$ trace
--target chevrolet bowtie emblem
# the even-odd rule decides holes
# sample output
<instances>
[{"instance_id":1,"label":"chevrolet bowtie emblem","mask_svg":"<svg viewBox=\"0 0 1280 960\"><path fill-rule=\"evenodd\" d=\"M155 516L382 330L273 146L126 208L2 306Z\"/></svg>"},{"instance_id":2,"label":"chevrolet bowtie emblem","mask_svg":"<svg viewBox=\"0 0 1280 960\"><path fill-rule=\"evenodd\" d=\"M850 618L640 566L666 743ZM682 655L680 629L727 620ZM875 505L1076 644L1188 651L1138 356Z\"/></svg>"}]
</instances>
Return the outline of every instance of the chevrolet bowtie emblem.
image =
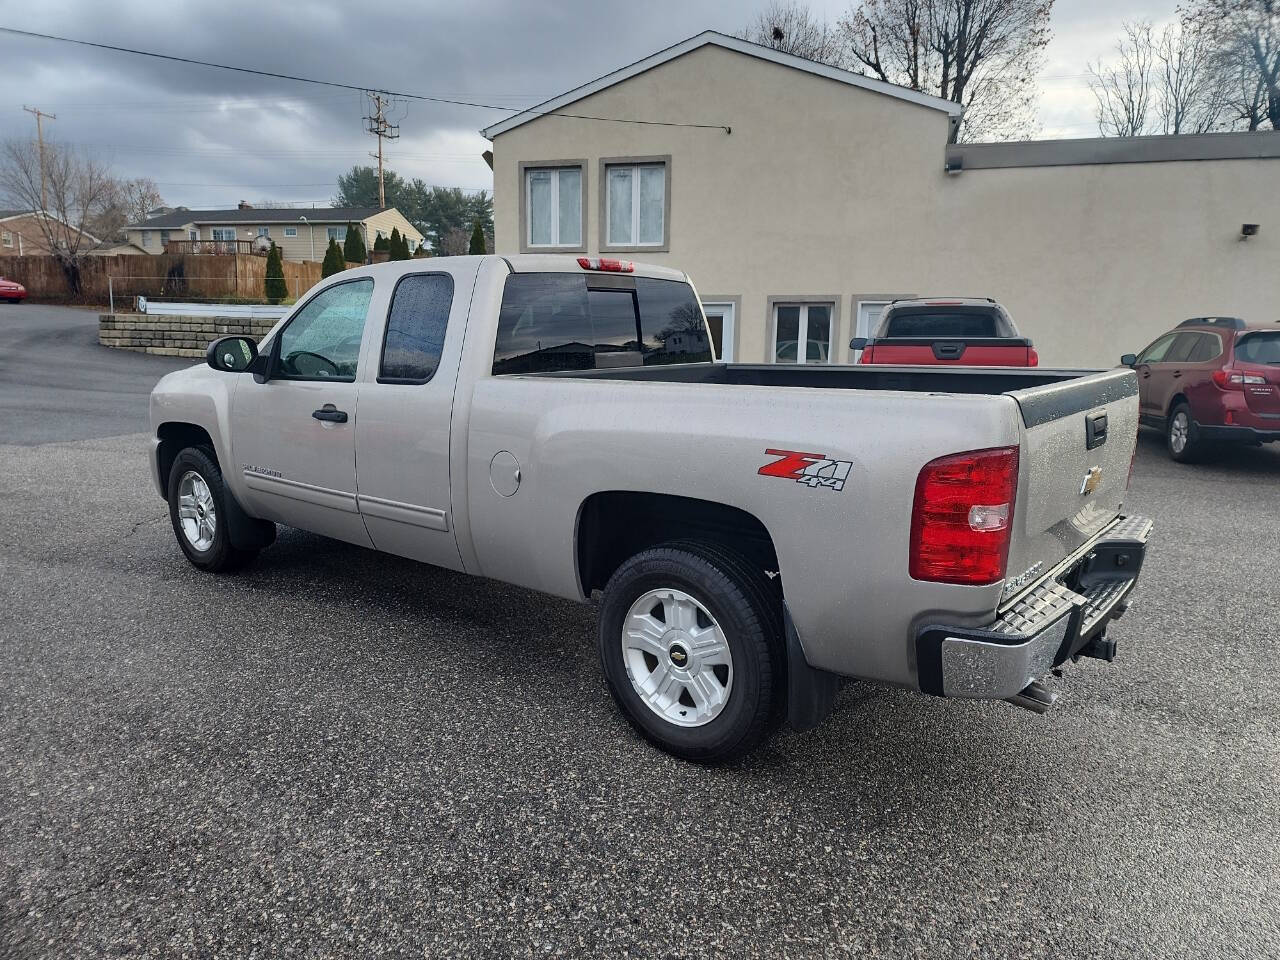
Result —
<instances>
[{"instance_id":1,"label":"chevrolet bowtie emblem","mask_svg":"<svg viewBox=\"0 0 1280 960\"><path fill-rule=\"evenodd\" d=\"M1102 475L1102 469L1098 466L1094 466L1088 470L1084 477L1080 491L1080 495L1087 495L1095 491L1101 483Z\"/></svg>"}]
</instances>

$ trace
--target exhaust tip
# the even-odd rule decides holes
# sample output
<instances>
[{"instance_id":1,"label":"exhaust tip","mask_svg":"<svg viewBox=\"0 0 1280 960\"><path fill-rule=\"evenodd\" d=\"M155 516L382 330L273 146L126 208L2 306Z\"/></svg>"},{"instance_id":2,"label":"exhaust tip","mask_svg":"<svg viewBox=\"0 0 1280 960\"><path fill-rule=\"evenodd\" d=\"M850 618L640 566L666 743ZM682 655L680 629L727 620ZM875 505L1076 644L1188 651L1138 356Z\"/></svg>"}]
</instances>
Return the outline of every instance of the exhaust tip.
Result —
<instances>
[{"instance_id":1,"label":"exhaust tip","mask_svg":"<svg viewBox=\"0 0 1280 960\"><path fill-rule=\"evenodd\" d=\"M1058 695L1038 680L1034 680L1020 692L1011 697L1007 698L1007 702L1038 714L1044 714L1057 703Z\"/></svg>"}]
</instances>

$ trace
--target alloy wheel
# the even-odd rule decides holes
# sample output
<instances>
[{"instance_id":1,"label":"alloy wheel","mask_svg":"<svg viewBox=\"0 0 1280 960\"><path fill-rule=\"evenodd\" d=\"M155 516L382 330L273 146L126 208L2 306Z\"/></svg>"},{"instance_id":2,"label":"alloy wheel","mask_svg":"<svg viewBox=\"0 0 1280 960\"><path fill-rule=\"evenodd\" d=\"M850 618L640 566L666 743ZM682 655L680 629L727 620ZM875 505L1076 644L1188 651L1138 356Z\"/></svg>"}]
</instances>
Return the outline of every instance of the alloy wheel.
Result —
<instances>
[{"instance_id":1,"label":"alloy wheel","mask_svg":"<svg viewBox=\"0 0 1280 960\"><path fill-rule=\"evenodd\" d=\"M647 591L633 602L623 622L622 649L623 659L632 687L643 703L660 718L678 726L695 727L711 722L720 714L730 698L733 680L732 654L724 632L706 607L686 592L671 587Z\"/></svg>"},{"instance_id":2,"label":"alloy wheel","mask_svg":"<svg viewBox=\"0 0 1280 960\"><path fill-rule=\"evenodd\" d=\"M195 471L186 471L180 479L178 490L178 518L183 535L192 548L202 552L211 549L215 539L217 526L217 513L211 490L203 477Z\"/></svg>"}]
</instances>

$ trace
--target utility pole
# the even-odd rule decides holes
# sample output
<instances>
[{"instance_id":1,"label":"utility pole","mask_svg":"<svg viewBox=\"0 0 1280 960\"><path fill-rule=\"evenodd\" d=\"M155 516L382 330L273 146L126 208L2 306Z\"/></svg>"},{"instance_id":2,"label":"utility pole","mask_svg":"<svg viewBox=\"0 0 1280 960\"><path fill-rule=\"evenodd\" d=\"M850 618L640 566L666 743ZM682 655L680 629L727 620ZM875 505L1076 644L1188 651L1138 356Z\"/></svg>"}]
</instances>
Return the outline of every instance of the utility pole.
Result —
<instances>
[{"instance_id":1,"label":"utility pole","mask_svg":"<svg viewBox=\"0 0 1280 960\"><path fill-rule=\"evenodd\" d=\"M41 182L41 212L47 211L47 203L45 179L45 159L42 130L42 118L57 120L56 115L45 113L37 108L29 107L24 105L23 110L34 115L36 119Z\"/></svg>"},{"instance_id":2,"label":"utility pole","mask_svg":"<svg viewBox=\"0 0 1280 960\"><path fill-rule=\"evenodd\" d=\"M370 156L378 160L378 200L380 209L385 209L384 164L383 141L399 139L399 124L391 124L386 118L386 107L390 105L391 100L376 92L367 92L373 104L372 113L364 118L367 122L366 131L378 138L378 148L376 154L371 152Z\"/></svg>"}]
</instances>

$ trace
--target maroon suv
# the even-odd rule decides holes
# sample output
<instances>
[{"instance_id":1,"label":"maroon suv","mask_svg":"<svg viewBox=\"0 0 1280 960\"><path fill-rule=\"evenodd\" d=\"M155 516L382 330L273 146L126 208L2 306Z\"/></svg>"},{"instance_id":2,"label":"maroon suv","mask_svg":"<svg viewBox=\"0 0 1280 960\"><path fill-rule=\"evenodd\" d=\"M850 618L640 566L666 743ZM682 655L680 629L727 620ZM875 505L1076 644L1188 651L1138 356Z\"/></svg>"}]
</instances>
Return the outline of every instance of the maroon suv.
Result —
<instances>
[{"instance_id":1,"label":"maroon suv","mask_svg":"<svg viewBox=\"0 0 1280 960\"><path fill-rule=\"evenodd\" d=\"M1194 461L1211 444L1221 442L1256 444L1280 440L1280 325L1251 324L1234 317L1205 317L1185 320L1176 329L1158 338L1138 355L1126 354L1120 361L1138 372L1141 423L1164 430L1169 455L1178 462Z\"/></svg>"}]
</instances>

